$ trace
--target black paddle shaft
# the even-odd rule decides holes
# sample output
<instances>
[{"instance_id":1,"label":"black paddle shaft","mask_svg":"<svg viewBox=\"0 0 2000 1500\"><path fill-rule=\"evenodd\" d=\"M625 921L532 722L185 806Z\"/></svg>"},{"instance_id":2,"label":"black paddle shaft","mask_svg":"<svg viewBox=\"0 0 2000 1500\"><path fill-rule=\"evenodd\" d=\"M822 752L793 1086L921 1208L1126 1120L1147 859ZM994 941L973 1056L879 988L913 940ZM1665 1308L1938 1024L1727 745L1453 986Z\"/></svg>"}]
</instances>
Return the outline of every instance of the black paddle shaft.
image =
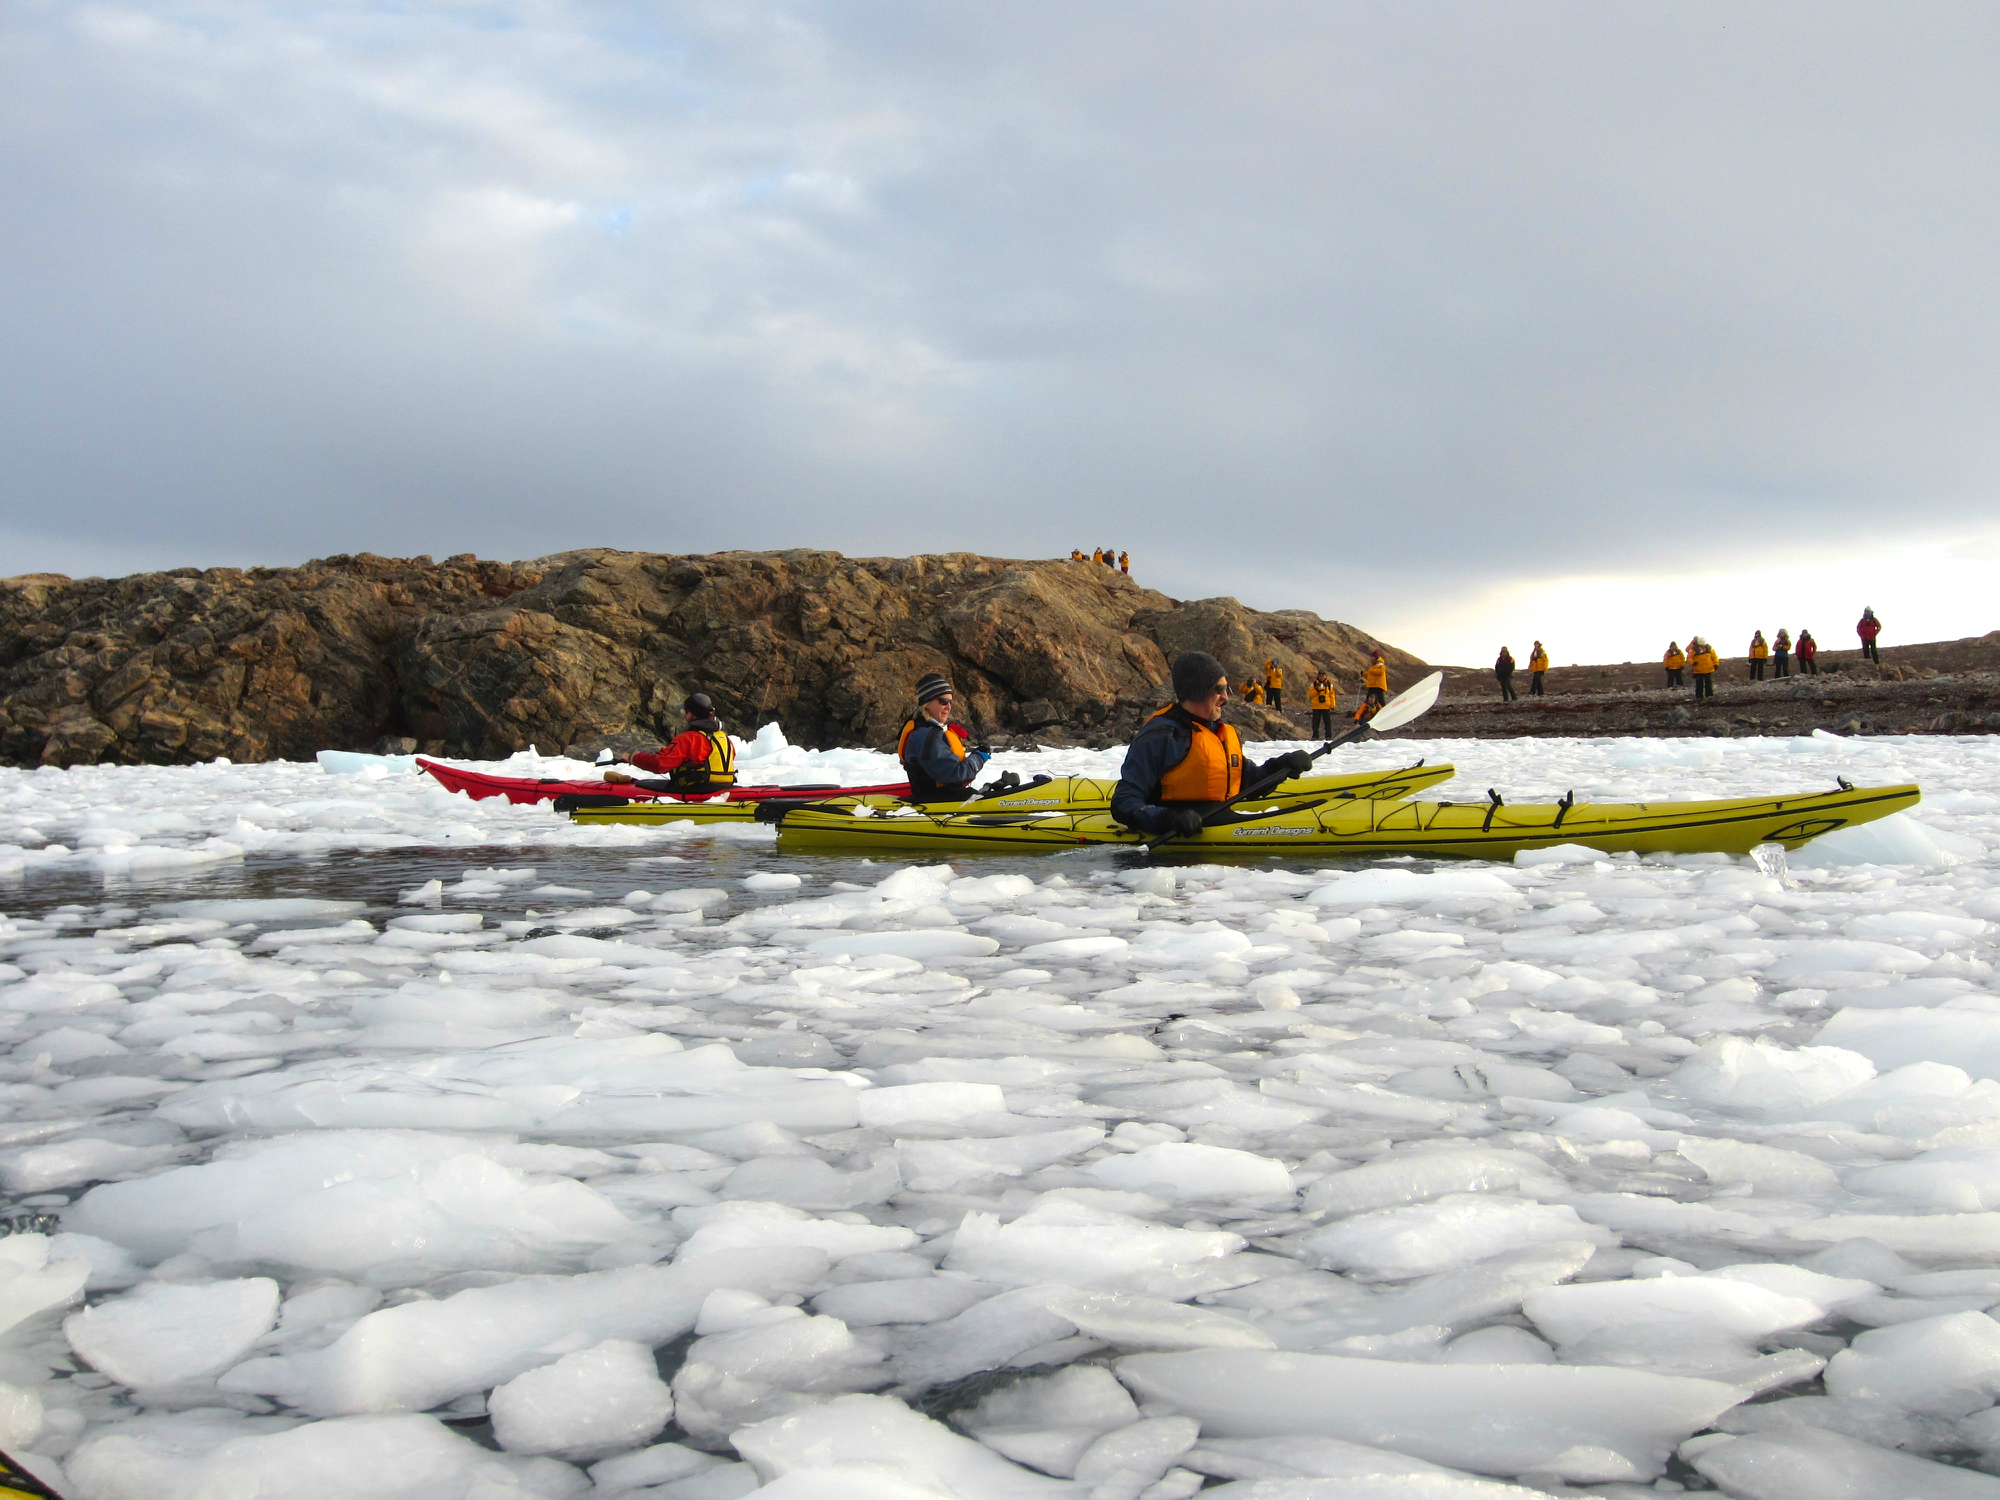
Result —
<instances>
[{"instance_id":1,"label":"black paddle shaft","mask_svg":"<svg viewBox=\"0 0 2000 1500\"><path fill-rule=\"evenodd\" d=\"M1264 795L1286 781L1294 778L1294 772L1282 771L1261 778L1254 784L1244 788L1218 805L1204 816L1204 826L1212 825L1218 817L1239 802ZM1358 738L1368 730L1369 725L1365 722L1320 746L1310 754L1310 759L1316 760ZM1148 853L1179 835L1171 831L1156 838L1143 847Z\"/></svg>"}]
</instances>

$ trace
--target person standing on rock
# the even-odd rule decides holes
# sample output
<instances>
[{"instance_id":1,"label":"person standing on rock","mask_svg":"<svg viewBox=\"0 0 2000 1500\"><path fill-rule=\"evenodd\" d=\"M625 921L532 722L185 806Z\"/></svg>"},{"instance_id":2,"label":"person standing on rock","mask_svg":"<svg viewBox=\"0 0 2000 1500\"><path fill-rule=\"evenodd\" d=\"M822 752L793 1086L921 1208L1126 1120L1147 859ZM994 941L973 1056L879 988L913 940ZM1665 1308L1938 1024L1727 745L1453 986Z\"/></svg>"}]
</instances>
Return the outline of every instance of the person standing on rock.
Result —
<instances>
[{"instance_id":1,"label":"person standing on rock","mask_svg":"<svg viewBox=\"0 0 2000 1500\"><path fill-rule=\"evenodd\" d=\"M1267 659L1265 666L1265 677L1266 699L1270 707L1279 711L1283 711L1284 671L1273 659Z\"/></svg>"},{"instance_id":2,"label":"person standing on rock","mask_svg":"<svg viewBox=\"0 0 2000 1500\"><path fill-rule=\"evenodd\" d=\"M1365 704L1380 707L1387 702L1388 671L1382 651L1378 648L1372 652L1371 662L1364 672Z\"/></svg>"},{"instance_id":3,"label":"person standing on rock","mask_svg":"<svg viewBox=\"0 0 2000 1500\"><path fill-rule=\"evenodd\" d=\"M1267 775L1281 771L1291 778L1309 773L1313 759L1304 751L1291 752L1259 765L1245 763L1237 730L1221 718L1230 692L1225 668L1215 657L1199 652L1184 652L1174 661L1171 674L1176 702L1146 721L1128 749L1109 807L1119 823L1145 834L1194 835L1216 806Z\"/></svg>"},{"instance_id":4,"label":"person standing on rock","mask_svg":"<svg viewBox=\"0 0 2000 1500\"><path fill-rule=\"evenodd\" d=\"M1818 675L1817 662L1817 644L1809 629L1802 629L1797 639L1795 651L1801 675Z\"/></svg>"},{"instance_id":5,"label":"person standing on rock","mask_svg":"<svg viewBox=\"0 0 2000 1500\"><path fill-rule=\"evenodd\" d=\"M1119 554L1119 569L1122 575L1129 576L1130 572L1130 565L1129 552L1121 550Z\"/></svg>"},{"instance_id":6,"label":"person standing on rock","mask_svg":"<svg viewBox=\"0 0 2000 1500\"><path fill-rule=\"evenodd\" d=\"M1080 550L1073 548L1069 559L1074 562L1081 562L1083 559L1083 555Z\"/></svg>"},{"instance_id":7,"label":"person standing on rock","mask_svg":"<svg viewBox=\"0 0 2000 1500\"><path fill-rule=\"evenodd\" d=\"M1308 686L1309 702L1312 713L1310 735L1314 738L1332 738L1334 712L1337 705L1337 688L1329 673L1322 669L1310 681Z\"/></svg>"},{"instance_id":8,"label":"person standing on rock","mask_svg":"<svg viewBox=\"0 0 2000 1500\"><path fill-rule=\"evenodd\" d=\"M1861 642L1862 657L1880 664L1877 642L1882 626L1871 607L1865 607L1856 629Z\"/></svg>"},{"instance_id":9,"label":"person standing on rock","mask_svg":"<svg viewBox=\"0 0 2000 1500\"><path fill-rule=\"evenodd\" d=\"M1756 630L1753 635L1747 654L1750 681L1761 681L1765 679L1766 666L1770 653L1770 647L1761 630Z\"/></svg>"},{"instance_id":10,"label":"person standing on rock","mask_svg":"<svg viewBox=\"0 0 2000 1500\"><path fill-rule=\"evenodd\" d=\"M1669 688L1684 686L1683 671L1687 664L1687 657L1680 649L1677 642L1671 641L1662 660Z\"/></svg>"},{"instance_id":11,"label":"person standing on rock","mask_svg":"<svg viewBox=\"0 0 2000 1500\"><path fill-rule=\"evenodd\" d=\"M1494 670L1501 692L1503 702L1516 700L1517 695L1512 686L1512 679L1516 669L1516 660L1512 657L1510 649L1503 644L1496 659Z\"/></svg>"},{"instance_id":12,"label":"person standing on rock","mask_svg":"<svg viewBox=\"0 0 2000 1500\"><path fill-rule=\"evenodd\" d=\"M970 732L950 718L956 695L951 683L941 674L931 673L917 682L917 712L902 725L897 752L911 786L910 800L918 803L960 801L971 795L971 785L991 756L988 746L970 744Z\"/></svg>"},{"instance_id":13,"label":"person standing on rock","mask_svg":"<svg viewBox=\"0 0 2000 1500\"><path fill-rule=\"evenodd\" d=\"M1530 696L1544 696L1544 677L1550 665L1549 658L1542 643L1536 640L1531 651L1529 666L1531 681L1529 692Z\"/></svg>"},{"instance_id":14,"label":"person standing on rock","mask_svg":"<svg viewBox=\"0 0 2000 1500\"><path fill-rule=\"evenodd\" d=\"M1090 561L1095 565L1101 565L1104 560L1103 550L1100 548L1094 550Z\"/></svg>"},{"instance_id":15,"label":"person standing on rock","mask_svg":"<svg viewBox=\"0 0 2000 1500\"><path fill-rule=\"evenodd\" d=\"M1773 679L1782 679L1789 676L1789 660L1792 643L1791 637L1786 629L1780 627L1772 641Z\"/></svg>"},{"instance_id":16,"label":"person standing on rock","mask_svg":"<svg viewBox=\"0 0 2000 1500\"><path fill-rule=\"evenodd\" d=\"M1697 636L1691 642L1690 670L1693 677L1694 696L1697 701L1713 697L1713 680L1718 664L1718 658L1712 647L1703 639Z\"/></svg>"},{"instance_id":17,"label":"person standing on rock","mask_svg":"<svg viewBox=\"0 0 2000 1500\"><path fill-rule=\"evenodd\" d=\"M1245 679L1239 694L1243 701L1261 706L1266 701L1262 683L1253 676Z\"/></svg>"},{"instance_id":18,"label":"person standing on rock","mask_svg":"<svg viewBox=\"0 0 2000 1500\"><path fill-rule=\"evenodd\" d=\"M694 693L683 702L685 729L669 745L658 751L613 757L612 764L627 764L669 779L678 792L708 793L725 791L736 784L735 748L715 714L711 698L704 693ZM606 782L633 782L635 777L609 770L602 776Z\"/></svg>"}]
</instances>

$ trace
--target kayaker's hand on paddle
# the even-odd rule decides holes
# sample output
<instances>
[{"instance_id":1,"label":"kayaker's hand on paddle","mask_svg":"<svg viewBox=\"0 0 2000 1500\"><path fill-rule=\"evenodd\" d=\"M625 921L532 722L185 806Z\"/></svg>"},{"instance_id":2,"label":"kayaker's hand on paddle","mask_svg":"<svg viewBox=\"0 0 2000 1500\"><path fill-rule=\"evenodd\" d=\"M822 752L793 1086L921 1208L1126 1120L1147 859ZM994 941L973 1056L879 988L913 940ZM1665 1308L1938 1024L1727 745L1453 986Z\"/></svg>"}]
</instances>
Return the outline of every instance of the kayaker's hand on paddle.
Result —
<instances>
[{"instance_id":1,"label":"kayaker's hand on paddle","mask_svg":"<svg viewBox=\"0 0 2000 1500\"><path fill-rule=\"evenodd\" d=\"M1184 837L1189 837L1198 833L1203 826L1202 813L1190 808L1180 808L1170 812L1164 822L1163 833Z\"/></svg>"},{"instance_id":2,"label":"kayaker's hand on paddle","mask_svg":"<svg viewBox=\"0 0 2000 1500\"><path fill-rule=\"evenodd\" d=\"M1307 775L1311 770L1314 762L1313 755L1304 751L1294 751L1265 763L1260 769L1267 774L1283 773L1285 780Z\"/></svg>"}]
</instances>

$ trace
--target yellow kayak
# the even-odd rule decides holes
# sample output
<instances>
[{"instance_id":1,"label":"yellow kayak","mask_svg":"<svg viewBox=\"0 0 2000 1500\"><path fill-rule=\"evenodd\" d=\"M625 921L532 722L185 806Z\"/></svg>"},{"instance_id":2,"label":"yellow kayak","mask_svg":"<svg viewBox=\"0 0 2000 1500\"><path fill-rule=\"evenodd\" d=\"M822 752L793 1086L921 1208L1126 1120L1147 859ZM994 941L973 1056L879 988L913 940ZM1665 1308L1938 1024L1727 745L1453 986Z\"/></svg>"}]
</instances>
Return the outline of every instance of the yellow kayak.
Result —
<instances>
[{"instance_id":1,"label":"yellow kayak","mask_svg":"<svg viewBox=\"0 0 2000 1500\"><path fill-rule=\"evenodd\" d=\"M1921 789L1911 784L1787 796L1694 802L1506 804L1499 799L1470 803L1341 798L1277 805L1265 800L1233 808L1223 821L1168 846L1203 852L1308 853L1316 857L1413 855L1423 857L1507 860L1520 851L1573 843L1608 853L1747 853L1758 844L1775 843L1791 849L1836 829L1872 821L1917 804ZM1137 846L1148 841L1100 811L993 812L847 809L810 805L789 809L778 828L781 850L822 852L1009 853L1070 850L1083 846Z\"/></svg>"},{"instance_id":2,"label":"yellow kayak","mask_svg":"<svg viewBox=\"0 0 2000 1500\"><path fill-rule=\"evenodd\" d=\"M1402 799L1451 779L1457 774L1454 765L1426 766L1420 763L1399 769L1299 778L1279 784L1258 806L1291 806L1323 799ZM1116 779L1060 777L1025 783L1008 791L960 803L933 805L933 811L957 817L1024 812L1107 813ZM653 826L688 821L704 823L757 821L758 802L731 802L721 797L709 802L637 802L621 807L578 807L569 814L577 823L615 823ZM833 798L804 805L846 811L858 806L883 813L912 808L906 800L887 795L869 794Z\"/></svg>"}]
</instances>

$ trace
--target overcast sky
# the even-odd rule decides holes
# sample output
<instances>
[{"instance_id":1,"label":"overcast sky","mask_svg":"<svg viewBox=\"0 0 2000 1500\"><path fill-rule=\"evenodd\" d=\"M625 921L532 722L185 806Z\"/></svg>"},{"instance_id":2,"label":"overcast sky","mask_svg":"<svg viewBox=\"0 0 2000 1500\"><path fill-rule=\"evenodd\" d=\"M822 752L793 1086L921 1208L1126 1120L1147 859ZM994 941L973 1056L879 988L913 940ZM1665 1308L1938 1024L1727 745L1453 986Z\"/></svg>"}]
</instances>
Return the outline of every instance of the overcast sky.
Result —
<instances>
[{"instance_id":1,"label":"overcast sky","mask_svg":"<svg viewBox=\"0 0 2000 1500\"><path fill-rule=\"evenodd\" d=\"M1440 660L1482 660L1541 635L1560 661L1641 658L1697 628L1734 651L1752 627L1809 624L1832 646L1872 602L1895 642L1993 629L2000 520L2000 8L1988 3L1171 3L854 3L57 3L9 0L0 20L0 574L297 561L341 551L524 558L588 544L677 552L781 547L1049 556L1104 542L1131 550L1137 576L1176 595L1319 609Z\"/></svg>"}]
</instances>

